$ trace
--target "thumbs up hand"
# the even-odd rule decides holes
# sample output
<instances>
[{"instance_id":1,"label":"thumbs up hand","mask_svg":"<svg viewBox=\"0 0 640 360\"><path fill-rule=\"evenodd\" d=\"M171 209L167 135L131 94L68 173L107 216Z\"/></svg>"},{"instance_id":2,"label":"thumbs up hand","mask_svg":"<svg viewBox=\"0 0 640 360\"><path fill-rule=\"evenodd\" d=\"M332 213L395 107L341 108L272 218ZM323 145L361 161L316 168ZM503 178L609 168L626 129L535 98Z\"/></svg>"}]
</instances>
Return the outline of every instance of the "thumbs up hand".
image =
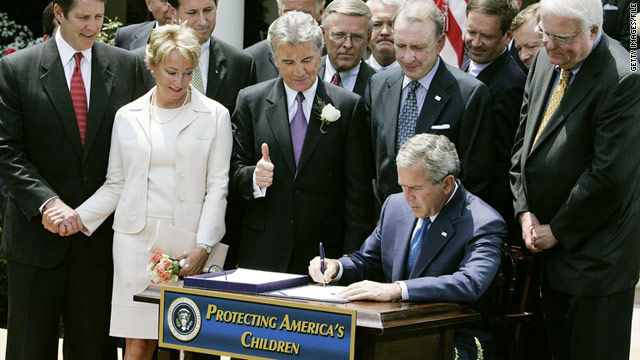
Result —
<instances>
[{"instance_id":1,"label":"thumbs up hand","mask_svg":"<svg viewBox=\"0 0 640 360\"><path fill-rule=\"evenodd\" d=\"M262 158L258 162L255 169L254 173L256 181L256 185L261 188L266 188L272 185L273 181L274 166L270 159L269 154L269 149L267 144L263 143L261 148L262 152Z\"/></svg>"}]
</instances>

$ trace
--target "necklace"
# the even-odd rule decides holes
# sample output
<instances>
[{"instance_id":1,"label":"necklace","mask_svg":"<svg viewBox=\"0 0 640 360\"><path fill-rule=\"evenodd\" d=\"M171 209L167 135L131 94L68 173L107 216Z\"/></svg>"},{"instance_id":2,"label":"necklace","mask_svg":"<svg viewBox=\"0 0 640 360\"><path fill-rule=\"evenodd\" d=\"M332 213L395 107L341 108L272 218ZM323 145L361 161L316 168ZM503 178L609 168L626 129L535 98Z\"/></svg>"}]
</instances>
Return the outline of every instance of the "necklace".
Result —
<instances>
[{"instance_id":1,"label":"necklace","mask_svg":"<svg viewBox=\"0 0 640 360\"><path fill-rule=\"evenodd\" d=\"M152 121L156 121L158 123L163 124L168 123L172 121L180 115L183 109L187 103L187 101L190 97L191 93L190 92L190 88L188 88L187 93L183 102L179 109L171 119L164 121L159 120L161 119L155 119L154 115L154 111L153 107L156 107L161 108L156 105L156 98L157 98L156 94L157 90L152 94L151 98L151 102L152 108L150 112L150 116Z\"/></svg>"}]
</instances>

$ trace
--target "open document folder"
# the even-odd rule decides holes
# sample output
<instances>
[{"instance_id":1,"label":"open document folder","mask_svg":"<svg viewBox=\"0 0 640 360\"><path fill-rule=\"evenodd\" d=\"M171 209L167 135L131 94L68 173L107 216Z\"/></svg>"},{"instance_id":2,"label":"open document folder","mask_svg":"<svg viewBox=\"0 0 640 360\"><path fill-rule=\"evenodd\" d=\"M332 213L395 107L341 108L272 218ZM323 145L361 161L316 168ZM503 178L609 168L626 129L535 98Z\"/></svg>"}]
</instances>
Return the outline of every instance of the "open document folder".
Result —
<instances>
[{"instance_id":1,"label":"open document folder","mask_svg":"<svg viewBox=\"0 0 640 360\"><path fill-rule=\"evenodd\" d=\"M319 301L339 303L351 302L348 299L335 297L337 296L335 295L346 288L346 286L335 286L329 285L323 286L320 284L314 284L310 285L307 285L262 293L265 295L293 298L299 299Z\"/></svg>"}]
</instances>

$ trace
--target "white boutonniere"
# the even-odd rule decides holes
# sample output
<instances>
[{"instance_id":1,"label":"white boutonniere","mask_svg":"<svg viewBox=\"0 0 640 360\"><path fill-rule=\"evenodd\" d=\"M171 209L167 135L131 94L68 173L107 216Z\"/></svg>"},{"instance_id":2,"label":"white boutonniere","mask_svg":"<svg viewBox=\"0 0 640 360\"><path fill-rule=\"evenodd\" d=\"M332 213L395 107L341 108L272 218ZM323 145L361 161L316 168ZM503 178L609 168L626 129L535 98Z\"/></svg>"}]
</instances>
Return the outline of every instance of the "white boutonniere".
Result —
<instances>
[{"instance_id":1,"label":"white boutonniere","mask_svg":"<svg viewBox=\"0 0 640 360\"><path fill-rule=\"evenodd\" d=\"M326 104L321 98L317 97L313 107L314 112L320 119L321 123L320 130L322 134L326 134L328 132L325 130L326 126L327 126L336 121L340 118L341 112L337 109L331 104Z\"/></svg>"}]
</instances>

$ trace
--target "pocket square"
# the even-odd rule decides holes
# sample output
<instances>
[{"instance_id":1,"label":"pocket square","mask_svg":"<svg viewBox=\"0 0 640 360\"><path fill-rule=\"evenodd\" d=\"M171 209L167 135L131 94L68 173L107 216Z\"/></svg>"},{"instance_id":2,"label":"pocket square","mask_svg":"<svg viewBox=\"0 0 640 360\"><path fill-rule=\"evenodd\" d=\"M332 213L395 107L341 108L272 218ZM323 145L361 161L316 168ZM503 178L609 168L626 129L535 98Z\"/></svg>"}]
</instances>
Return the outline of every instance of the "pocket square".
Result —
<instances>
[{"instance_id":1,"label":"pocket square","mask_svg":"<svg viewBox=\"0 0 640 360\"><path fill-rule=\"evenodd\" d=\"M441 130L450 129L450 124L443 124L441 125L434 125L430 128L433 130Z\"/></svg>"},{"instance_id":2,"label":"pocket square","mask_svg":"<svg viewBox=\"0 0 640 360\"><path fill-rule=\"evenodd\" d=\"M618 10L618 7L615 5L610 4L606 4L603 6L603 10Z\"/></svg>"}]
</instances>

